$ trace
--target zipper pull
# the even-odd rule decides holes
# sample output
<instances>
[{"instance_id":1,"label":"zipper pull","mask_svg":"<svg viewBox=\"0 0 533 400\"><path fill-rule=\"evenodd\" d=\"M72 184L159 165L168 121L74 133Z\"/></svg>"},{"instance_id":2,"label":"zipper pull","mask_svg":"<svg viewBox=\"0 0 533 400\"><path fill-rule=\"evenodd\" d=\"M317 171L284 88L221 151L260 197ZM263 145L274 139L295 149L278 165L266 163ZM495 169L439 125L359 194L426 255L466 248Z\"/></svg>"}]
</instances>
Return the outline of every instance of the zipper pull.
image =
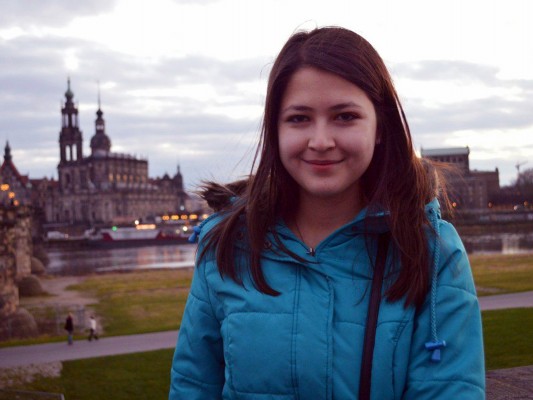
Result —
<instances>
[{"instance_id":1,"label":"zipper pull","mask_svg":"<svg viewBox=\"0 0 533 400\"><path fill-rule=\"evenodd\" d=\"M307 254L312 256L313 258L315 255L315 249L311 247L310 247L308 251L306 252Z\"/></svg>"}]
</instances>

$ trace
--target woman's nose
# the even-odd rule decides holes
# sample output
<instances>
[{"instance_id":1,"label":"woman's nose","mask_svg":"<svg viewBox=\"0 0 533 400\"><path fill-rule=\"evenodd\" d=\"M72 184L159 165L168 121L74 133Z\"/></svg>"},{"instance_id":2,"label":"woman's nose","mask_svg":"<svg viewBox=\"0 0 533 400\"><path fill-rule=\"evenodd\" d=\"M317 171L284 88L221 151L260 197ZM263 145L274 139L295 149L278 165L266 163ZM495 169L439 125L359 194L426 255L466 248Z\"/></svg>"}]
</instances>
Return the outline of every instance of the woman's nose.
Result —
<instances>
[{"instance_id":1,"label":"woman's nose","mask_svg":"<svg viewBox=\"0 0 533 400\"><path fill-rule=\"evenodd\" d=\"M312 129L310 135L308 143L308 147L316 151L325 151L335 147L335 142L330 128L324 123L316 123Z\"/></svg>"}]
</instances>

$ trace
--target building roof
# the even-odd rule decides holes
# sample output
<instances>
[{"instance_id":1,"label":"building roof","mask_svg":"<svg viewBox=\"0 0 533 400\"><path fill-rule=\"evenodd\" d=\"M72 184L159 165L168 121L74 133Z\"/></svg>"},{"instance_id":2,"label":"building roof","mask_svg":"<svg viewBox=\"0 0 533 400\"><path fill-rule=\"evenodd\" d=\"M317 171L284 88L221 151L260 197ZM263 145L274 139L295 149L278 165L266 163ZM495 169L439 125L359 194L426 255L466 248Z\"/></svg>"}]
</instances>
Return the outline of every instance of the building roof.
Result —
<instances>
[{"instance_id":1,"label":"building roof","mask_svg":"<svg viewBox=\"0 0 533 400\"><path fill-rule=\"evenodd\" d=\"M460 155L469 155L470 150L468 146L466 147L461 147L441 148L427 149L421 148L421 157L430 156L437 156Z\"/></svg>"},{"instance_id":2,"label":"building roof","mask_svg":"<svg viewBox=\"0 0 533 400\"><path fill-rule=\"evenodd\" d=\"M6 170L10 170L15 179L19 181L23 187L27 187L29 180L29 175L21 175L12 160L11 149L8 142L6 142L4 158L4 161L0 167L0 176L4 175Z\"/></svg>"}]
</instances>

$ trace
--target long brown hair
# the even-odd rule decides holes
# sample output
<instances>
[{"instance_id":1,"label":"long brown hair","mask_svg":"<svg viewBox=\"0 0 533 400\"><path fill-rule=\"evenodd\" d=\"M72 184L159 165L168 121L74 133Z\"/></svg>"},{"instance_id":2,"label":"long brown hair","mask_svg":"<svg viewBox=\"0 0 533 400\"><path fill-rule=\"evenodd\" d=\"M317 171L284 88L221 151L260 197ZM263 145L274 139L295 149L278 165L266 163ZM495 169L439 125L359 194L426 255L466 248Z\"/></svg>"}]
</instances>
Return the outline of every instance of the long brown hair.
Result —
<instances>
[{"instance_id":1,"label":"long brown hair","mask_svg":"<svg viewBox=\"0 0 533 400\"><path fill-rule=\"evenodd\" d=\"M415 154L408 124L402 107L385 64L374 48L361 36L347 29L336 27L325 27L306 32L299 32L290 37L276 59L269 76L261 138L254 163L258 169L250 175L245 189L235 202L223 212L223 220L207 235L207 243L202 256L207 250L215 251L220 274L242 283L241 273L243 266L235 263L236 256L234 244L238 231L245 225L249 242L246 266L258 290L272 296L279 293L266 282L259 261L267 232L279 217L287 216L297 206L298 186L282 165L278 147L278 121L281 101L288 83L295 72L304 67L313 67L339 76L361 88L373 103L377 117L377 132L381 142L376 146L372 161L361 179L363 191L368 202L369 209L385 209L390 211L389 223L396 256L402 267L387 292L388 300L393 301L406 297L405 305L421 305L429 289L429 254L425 229L428 223L424 210L425 204L434 197L433 185L422 164Z\"/></svg>"}]
</instances>

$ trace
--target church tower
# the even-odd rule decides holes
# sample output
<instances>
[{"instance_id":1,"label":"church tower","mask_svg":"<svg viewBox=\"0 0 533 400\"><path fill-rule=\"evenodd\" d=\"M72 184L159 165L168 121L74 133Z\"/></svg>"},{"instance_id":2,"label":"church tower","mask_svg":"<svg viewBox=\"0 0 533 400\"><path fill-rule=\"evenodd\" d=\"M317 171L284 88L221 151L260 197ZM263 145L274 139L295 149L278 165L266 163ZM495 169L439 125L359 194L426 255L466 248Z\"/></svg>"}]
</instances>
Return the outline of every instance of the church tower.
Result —
<instances>
[{"instance_id":1,"label":"church tower","mask_svg":"<svg viewBox=\"0 0 533 400\"><path fill-rule=\"evenodd\" d=\"M103 117L103 113L101 109L100 98L100 94L98 94L98 109L96 113L97 117L95 121L95 135L91 139L90 143L91 151L91 155L96 157L108 155L110 153L111 145L111 140L107 135L105 131L105 121Z\"/></svg>"},{"instance_id":2,"label":"church tower","mask_svg":"<svg viewBox=\"0 0 533 400\"><path fill-rule=\"evenodd\" d=\"M60 149L60 165L68 164L83 160L82 147L83 142L82 133L79 128L78 114L78 110L73 101L74 95L70 87L70 77L68 80L68 88L65 94L66 99L64 107L61 108L62 120L62 126L59 139Z\"/></svg>"}]
</instances>

